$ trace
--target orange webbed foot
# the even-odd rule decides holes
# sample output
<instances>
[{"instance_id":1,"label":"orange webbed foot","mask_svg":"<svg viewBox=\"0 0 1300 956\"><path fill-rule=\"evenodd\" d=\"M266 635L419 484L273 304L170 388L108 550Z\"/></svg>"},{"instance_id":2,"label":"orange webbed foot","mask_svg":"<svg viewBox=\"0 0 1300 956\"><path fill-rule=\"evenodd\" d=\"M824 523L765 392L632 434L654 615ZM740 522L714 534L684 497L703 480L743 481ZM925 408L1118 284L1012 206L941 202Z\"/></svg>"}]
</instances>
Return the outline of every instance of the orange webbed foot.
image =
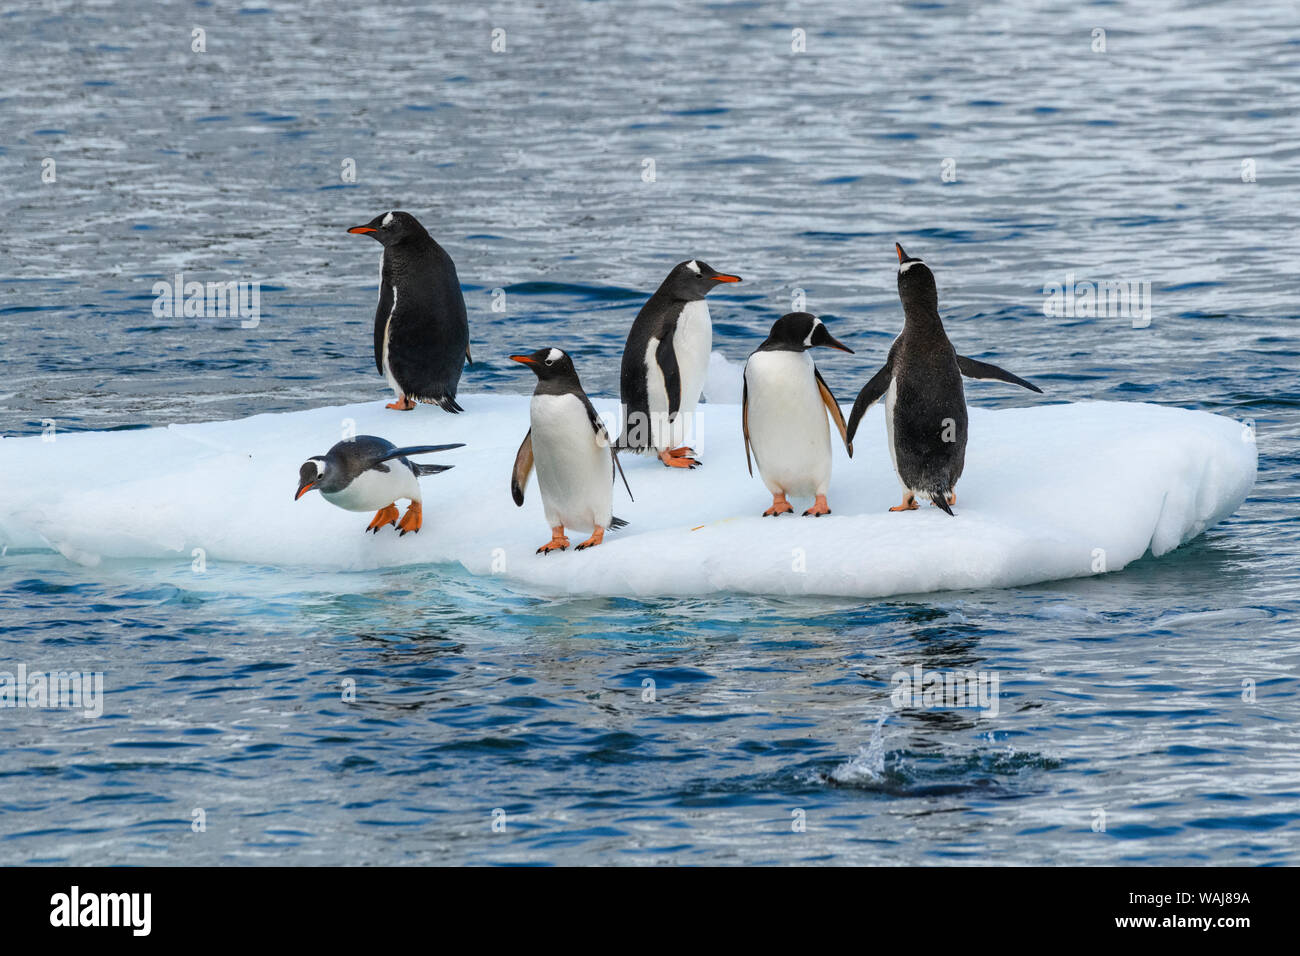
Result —
<instances>
[{"instance_id":1,"label":"orange webbed foot","mask_svg":"<svg viewBox=\"0 0 1300 956\"><path fill-rule=\"evenodd\" d=\"M394 503L384 507L378 511L365 531L373 531L377 534L380 529L389 524L396 524L399 519L399 512Z\"/></svg>"},{"instance_id":2,"label":"orange webbed foot","mask_svg":"<svg viewBox=\"0 0 1300 956\"><path fill-rule=\"evenodd\" d=\"M900 505L894 506L889 509L890 512L899 512L904 511L917 510L919 506L914 497L910 492L904 496L903 502Z\"/></svg>"},{"instance_id":3,"label":"orange webbed foot","mask_svg":"<svg viewBox=\"0 0 1300 956\"><path fill-rule=\"evenodd\" d=\"M416 403L408 397L403 396L399 399L384 406L388 409L399 410L411 410L415 408Z\"/></svg>"},{"instance_id":4,"label":"orange webbed foot","mask_svg":"<svg viewBox=\"0 0 1300 956\"><path fill-rule=\"evenodd\" d=\"M604 527L596 526L592 534L589 538L578 545L575 550L583 550L592 547L602 543L605 531Z\"/></svg>"},{"instance_id":5,"label":"orange webbed foot","mask_svg":"<svg viewBox=\"0 0 1300 956\"><path fill-rule=\"evenodd\" d=\"M688 448L677 448L679 449L666 450L659 453L659 458L665 466L676 468L693 469L703 464L696 459L677 453L682 452L693 454L692 450Z\"/></svg>"},{"instance_id":6,"label":"orange webbed foot","mask_svg":"<svg viewBox=\"0 0 1300 956\"><path fill-rule=\"evenodd\" d=\"M399 538L409 532L415 533L420 531L422 526L422 506L420 502L411 501L405 514L397 524L399 532Z\"/></svg>"},{"instance_id":7,"label":"orange webbed foot","mask_svg":"<svg viewBox=\"0 0 1300 956\"><path fill-rule=\"evenodd\" d=\"M554 551L561 551L565 550L569 547L570 543L569 539L564 535L564 530L563 526L557 526L552 529L552 537L551 541L537 549L537 554L548 554Z\"/></svg>"},{"instance_id":8,"label":"orange webbed foot","mask_svg":"<svg viewBox=\"0 0 1300 956\"><path fill-rule=\"evenodd\" d=\"M825 495L817 495L813 507L810 508L803 512L803 516L811 516L818 517L832 514Z\"/></svg>"},{"instance_id":9,"label":"orange webbed foot","mask_svg":"<svg viewBox=\"0 0 1300 956\"><path fill-rule=\"evenodd\" d=\"M774 495L773 505L763 513L763 516L776 516L794 512L794 510L787 500L784 494Z\"/></svg>"}]
</instances>

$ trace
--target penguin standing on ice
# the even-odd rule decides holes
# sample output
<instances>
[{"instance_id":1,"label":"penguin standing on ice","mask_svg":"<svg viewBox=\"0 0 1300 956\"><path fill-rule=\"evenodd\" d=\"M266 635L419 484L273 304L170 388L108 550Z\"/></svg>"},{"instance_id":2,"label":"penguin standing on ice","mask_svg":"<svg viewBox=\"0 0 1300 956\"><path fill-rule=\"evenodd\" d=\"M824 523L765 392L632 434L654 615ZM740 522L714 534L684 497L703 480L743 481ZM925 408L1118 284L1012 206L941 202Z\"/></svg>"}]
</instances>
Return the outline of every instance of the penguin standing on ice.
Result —
<instances>
[{"instance_id":1,"label":"penguin standing on ice","mask_svg":"<svg viewBox=\"0 0 1300 956\"><path fill-rule=\"evenodd\" d=\"M578 551L600 544L607 529L623 528L628 522L612 516L612 484L616 467L631 498L631 492L606 429L583 390L570 357L560 349L552 348L510 358L531 368L539 379L530 404L531 426L518 451L512 472L511 491L516 505L522 506L529 475L535 465L546 519L552 530L552 540L538 549L539 555L568 548L570 541L565 535L565 526L593 529L591 537L577 546Z\"/></svg>"},{"instance_id":2,"label":"penguin standing on ice","mask_svg":"<svg viewBox=\"0 0 1300 956\"><path fill-rule=\"evenodd\" d=\"M454 466L415 464L407 456L444 451L463 447L463 443L398 448L386 440L375 436L361 435L335 444L325 455L311 458L301 466L299 483L294 499L298 499L314 488L330 503L349 511L377 511L366 531L378 532L384 525L395 524L401 537L410 532L418 532L422 526L422 497L418 478L448 470ZM410 500L406 514L399 519L396 501L404 498Z\"/></svg>"},{"instance_id":3,"label":"penguin standing on ice","mask_svg":"<svg viewBox=\"0 0 1300 956\"><path fill-rule=\"evenodd\" d=\"M962 377L1008 382L1041 393L1040 388L998 367L958 355L947 337L939 315L936 283L932 272L921 259L907 256L901 245L895 243L899 262L897 285L904 312L904 328L892 345L885 364L861 390L855 401L848 424L848 441L852 441L863 414L880 398L886 399L887 437L895 469L903 489L903 501L890 511L916 510L916 497L925 497L951 516L956 502L955 486L963 471L968 422Z\"/></svg>"},{"instance_id":4,"label":"penguin standing on ice","mask_svg":"<svg viewBox=\"0 0 1300 956\"><path fill-rule=\"evenodd\" d=\"M397 210L380 215L366 224L349 228L348 233L370 235L383 245L380 288L374 327L374 351L376 366L398 397L386 408L409 411L418 402L436 404L451 414L464 410L454 401L464 362L471 361L466 307L453 260L411 214Z\"/></svg>"},{"instance_id":5,"label":"penguin standing on ice","mask_svg":"<svg viewBox=\"0 0 1300 956\"><path fill-rule=\"evenodd\" d=\"M626 342L621 369L621 396L626 419L619 446L642 452L653 451L667 467L692 469L699 464L692 449L684 445L705 380L712 343L712 328L705 296L720 283L741 282L738 276L720 273L700 260L690 260L677 264L635 318Z\"/></svg>"},{"instance_id":6,"label":"penguin standing on ice","mask_svg":"<svg viewBox=\"0 0 1300 956\"><path fill-rule=\"evenodd\" d=\"M815 504L802 514L816 516L831 514L826 498L831 471L831 446L827 415L835 422L850 458L853 453L840 407L807 351L815 347L828 347L853 354L851 349L832 337L820 319L807 312L785 314L775 322L767 339L750 356L745 364L742 419L747 465L752 476L751 449L764 483L773 496L773 503L763 516L777 516L794 511L786 496L815 497Z\"/></svg>"}]
</instances>

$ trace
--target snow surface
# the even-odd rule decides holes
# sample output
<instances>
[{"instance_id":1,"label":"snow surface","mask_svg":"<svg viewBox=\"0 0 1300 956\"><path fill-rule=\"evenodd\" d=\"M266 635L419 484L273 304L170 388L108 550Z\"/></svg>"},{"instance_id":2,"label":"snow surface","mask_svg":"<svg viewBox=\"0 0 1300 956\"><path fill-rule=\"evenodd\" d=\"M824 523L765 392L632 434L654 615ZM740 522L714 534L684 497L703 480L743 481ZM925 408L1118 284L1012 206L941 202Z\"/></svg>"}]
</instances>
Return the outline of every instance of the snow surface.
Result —
<instances>
[{"instance_id":1,"label":"snow surface","mask_svg":"<svg viewBox=\"0 0 1300 956\"><path fill-rule=\"evenodd\" d=\"M740 367L714 354L694 444L705 465L694 471L667 469L651 458L622 455L635 503L617 486L613 512L632 523L593 550L541 556L533 552L549 538L534 475L523 508L515 507L508 488L514 456L529 423L527 395L461 394L465 414L452 416L426 405L405 413L385 410L382 402L153 429L0 440L0 544L13 548L51 548L81 564L122 557L185 561L200 547L208 564L230 561L273 566L364 570L426 562L458 562L474 574L492 575L545 592L636 596L727 592L877 596L955 589L1011 586L1118 570L1149 552L1158 557L1191 539L1239 508L1255 481L1257 456L1253 433L1239 422L1206 413L1135 403L1056 404L1004 410L972 408L966 466L953 519L928 504L914 512L888 513L901 496L886 447L882 403L864 417L851 462L837 439L827 518L759 517L771 501L758 476L746 474L738 404ZM450 472L424 478L424 530L417 535L363 534L368 517L335 509L314 492L293 502L299 465L338 442L348 427L404 445L465 441L468 447L419 460L456 465ZM593 402L617 434L615 399Z\"/></svg>"}]
</instances>

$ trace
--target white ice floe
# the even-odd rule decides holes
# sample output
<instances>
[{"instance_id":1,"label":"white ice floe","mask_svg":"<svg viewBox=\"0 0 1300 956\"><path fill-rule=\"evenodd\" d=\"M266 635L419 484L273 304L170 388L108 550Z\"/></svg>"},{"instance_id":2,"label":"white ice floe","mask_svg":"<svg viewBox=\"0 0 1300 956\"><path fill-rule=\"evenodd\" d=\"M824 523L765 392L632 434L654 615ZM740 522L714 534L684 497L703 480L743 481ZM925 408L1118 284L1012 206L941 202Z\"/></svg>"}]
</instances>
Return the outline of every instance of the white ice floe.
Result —
<instances>
[{"instance_id":1,"label":"white ice floe","mask_svg":"<svg viewBox=\"0 0 1300 956\"><path fill-rule=\"evenodd\" d=\"M852 461L836 442L829 517L759 517L771 500L758 477L746 474L738 405L718 402L738 379L739 367L714 359L693 442L705 466L692 472L665 468L656 459L623 455L635 503L617 486L613 512L632 523L593 550L538 556L533 551L550 537L533 477L523 508L514 505L508 488L515 452L529 425L525 395L461 394L465 414L452 416L426 405L410 413L386 410L382 402L145 430L0 440L0 543L11 548L49 547L84 565L120 557L188 562L199 548L210 569L224 560L276 566L364 570L427 562L457 562L470 571L553 593L621 595L748 593L878 596L953 589L1012 586L1118 570L1147 553L1163 555L1229 515L1243 502L1255 480L1257 457L1252 431L1236 421L1206 413L1135 403L1048 404L1007 410L971 409L967 469L959 485L955 519L928 505L914 512L888 513L901 495L886 446L882 406L870 410L859 431ZM350 428L404 445L464 441L468 447L419 460L456 466L449 472L424 478L424 530L417 535L363 534L367 516L338 510L312 492L294 502L299 465L330 448ZM617 401L596 399L597 410L614 424Z\"/></svg>"}]
</instances>

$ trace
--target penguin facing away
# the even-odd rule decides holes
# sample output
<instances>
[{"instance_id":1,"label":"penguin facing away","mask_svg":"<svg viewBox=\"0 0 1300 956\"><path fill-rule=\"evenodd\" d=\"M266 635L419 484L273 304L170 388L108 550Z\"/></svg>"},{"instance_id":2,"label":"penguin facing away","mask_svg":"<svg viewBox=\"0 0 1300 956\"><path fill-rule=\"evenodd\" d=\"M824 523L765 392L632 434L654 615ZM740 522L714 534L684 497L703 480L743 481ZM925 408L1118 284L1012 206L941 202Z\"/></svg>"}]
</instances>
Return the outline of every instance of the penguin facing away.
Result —
<instances>
[{"instance_id":1,"label":"penguin facing away","mask_svg":"<svg viewBox=\"0 0 1300 956\"><path fill-rule=\"evenodd\" d=\"M926 497L950 516L956 500L955 486L963 472L969 422L961 377L1007 382L1041 393L1037 386L996 366L958 355L947 337L939 315L937 289L932 271L920 258L911 257L896 243L899 261L897 285L904 312L904 328L892 345L884 366L868 381L856 398L848 424L848 438L851 442L864 413L877 401L885 397L887 438L895 469L903 489L903 501L890 511L916 510L918 497Z\"/></svg>"},{"instance_id":2,"label":"penguin facing away","mask_svg":"<svg viewBox=\"0 0 1300 956\"><path fill-rule=\"evenodd\" d=\"M853 354L851 349L832 337L820 319L807 312L785 314L774 324L766 340L749 356L744 369L742 421L747 463L752 476L751 450L762 479L773 496L773 504L762 515L777 516L795 511L786 496L815 497L815 504L802 514L816 516L831 514L826 497L831 471L831 445L827 414L836 425L850 457L853 453L840 407L807 351L813 347L828 347Z\"/></svg>"},{"instance_id":3,"label":"penguin facing away","mask_svg":"<svg viewBox=\"0 0 1300 956\"><path fill-rule=\"evenodd\" d=\"M345 510L361 512L377 510L367 530L377 532L385 525L394 524L402 537L409 532L418 532L422 526L422 497L418 478L448 470L454 466L417 464L408 460L408 456L438 452L464 447L464 442L426 446L397 447L387 440L374 436L360 435L336 444L323 456L314 456L301 466L295 501L312 489L318 490L326 501ZM399 521L396 500L409 499L409 508Z\"/></svg>"},{"instance_id":4,"label":"penguin facing away","mask_svg":"<svg viewBox=\"0 0 1300 956\"><path fill-rule=\"evenodd\" d=\"M377 216L367 224L349 228L348 233L369 235L383 245L380 288L374 326L374 351L376 366L398 397L385 407L400 410L414 409L416 401L438 405L451 414L464 410L454 401L464 362L471 362L466 308L454 263L447 253L409 212L393 211Z\"/></svg>"},{"instance_id":5,"label":"penguin facing away","mask_svg":"<svg viewBox=\"0 0 1300 956\"><path fill-rule=\"evenodd\" d=\"M712 342L712 327L705 296L720 283L741 282L740 276L720 273L699 259L678 263L638 313L627 338L621 366L621 398L626 422L618 446L641 452L654 452L666 466L691 469L701 464L685 442L692 429L694 413L704 384Z\"/></svg>"},{"instance_id":6,"label":"penguin facing away","mask_svg":"<svg viewBox=\"0 0 1300 956\"><path fill-rule=\"evenodd\" d=\"M538 549L539 555L564 550L571 544L565 534L565 527L593 528L591 536L576 547L580 551L601 543L606 530L622 528L627 522L612 515L612 485L616 468L631 499L631 493L607 430L583 390L570 356L558 348L541 349L528 355L511 355L512 360L528 366L539 379L530 404L530 428L517 453L511 477L511 492L516 505L522 506L529 475L535 467L546 520L552 529L552 540Z\"/></svg>"}]
</instances>

